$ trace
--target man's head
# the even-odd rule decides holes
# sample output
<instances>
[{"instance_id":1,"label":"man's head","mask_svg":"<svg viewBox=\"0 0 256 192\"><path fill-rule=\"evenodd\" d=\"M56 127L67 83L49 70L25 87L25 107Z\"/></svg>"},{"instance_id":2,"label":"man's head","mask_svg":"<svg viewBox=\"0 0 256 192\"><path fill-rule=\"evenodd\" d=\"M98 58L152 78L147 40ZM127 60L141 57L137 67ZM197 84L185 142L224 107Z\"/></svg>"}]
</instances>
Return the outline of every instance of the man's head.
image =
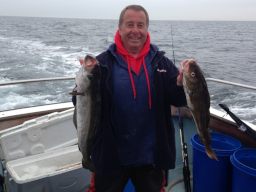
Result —
<instances>
[{"instance_id":1,"label":"man's head","mask_svg":"<svg viewBox=\"0 0 256 192\"><path fill-rule=\"evenodd\" d=\"M125 48L130 54L135 55L139 54L143 47L146 41L147 37L149 21L148 13L147 12L142 6L138 5L130 5L126 7L122 10L122 11L119 18L119 33L121 37L122 41L123 44Z\"/></svg>"},{"instance_id":2,"label":"man's head","mask_svg":"<svg viewBox=\"0 0 256 192\"><path fill-rule=\"evenodd\" d=\"M149 24L149 16L145 8L139 5L130 5L126 7L121 11L119 18L119 28L121 24L122 24L124 15L126 14L124 13L128 10L140 11L144 12L144 13L146 17L146 23L148 28Z\"/></svg>"}]
</instances>

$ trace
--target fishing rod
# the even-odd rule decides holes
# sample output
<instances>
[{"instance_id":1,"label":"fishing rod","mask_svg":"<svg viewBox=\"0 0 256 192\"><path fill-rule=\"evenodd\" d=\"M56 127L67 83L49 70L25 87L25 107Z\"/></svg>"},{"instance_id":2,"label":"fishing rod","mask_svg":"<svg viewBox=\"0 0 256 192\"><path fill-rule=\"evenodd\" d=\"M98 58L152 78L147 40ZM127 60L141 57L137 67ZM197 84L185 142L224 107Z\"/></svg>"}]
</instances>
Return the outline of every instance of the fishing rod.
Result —
<instances>
[{"instance_id":1,"label":"fishing rod","mask_svg":"<svg viewBox=\"0 0 256 192\"><path fill-rule=\"evenodd\" d=\"M191 192L190 176L189 161L188 156L187 143L185 141L184 137L183 118L180 112L180 109L178 109L179 117L179 126L181 142L182 150L183 167L183 176L185 188L186 192Z\"/></svg>"},{"instance_id":2,"label":"fishing rod","mask_svg":"<svg viewBox=\"0 0 256 192\"><path fill-rule=\"evenodd\" d=\"M179 122L178 120L180 135L182 151L183 169L183 177L185 189L186 192L191 192L192 190L191 191L190 174L189 163L187 143L185 141L184 136L183 121L183 117L182 117L180 108L178 108L178 110ZM172 26L171 24L171 34L172 42L173 60L175 66L175 59L173 39Z\"/></svg>"},{"instance_id":3,"label":"fishing rod","mask_svg":"<svg viewBox=\"0 0 256 192\"><path fill-rule=\"evenodd\" d=\"M240 119L233 113L230 110L226 104L219 104L219 106L227 112L227 115L228 113L230 117L234 120L238 127L238 129L252 137L252 138L256 140L256 130L253 129L245 123Z\"/></svg>"},{"instance_id":4,"label":"fishing rod","mask_svg":"<svg viewBox=\"0 0 256 192\"><path fill-rule=\"evenodd\" d=\"M175 66L175 61L174 50L173 39L172 28L172 24L171 27L171 42L173 54L173 62ZM169 178L168 170L166 170L165 173L165 179L166 181L165 186L169 185L168 184L168 176Z\"/></svg>"},{"instance_id":5,"label":"fishing rod","mask_svg":"<svg viewBox=\"0 0 256 192\"><path fill-rule=\"evenodd\" d=\"M175 66L175 61L174 48L173 42L174 40L173 39L172 26L171 24L171 41L172 47L173 61L173 62Z\"/></svg>"}]
</instances>

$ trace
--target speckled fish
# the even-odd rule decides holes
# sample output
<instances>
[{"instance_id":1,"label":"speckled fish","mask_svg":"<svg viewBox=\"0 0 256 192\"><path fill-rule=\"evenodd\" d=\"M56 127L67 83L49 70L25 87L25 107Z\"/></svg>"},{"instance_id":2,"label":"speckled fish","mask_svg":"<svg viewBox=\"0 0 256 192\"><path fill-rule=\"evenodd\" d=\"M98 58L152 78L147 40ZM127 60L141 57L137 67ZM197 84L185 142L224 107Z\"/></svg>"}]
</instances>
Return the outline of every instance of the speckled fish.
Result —
<instances>
[{"instance_id":1,"label":"speckled fish","mask_svg":"<svg viewBox=\"0 0 256 192\"><path fill-rule=\"evenodd\" d=\"M197 64L195 60L189 59L183 62L181 67L183 74L183 85L185 93L188 106L192 114L195 123L197 128L197 131L202 142L205 146L206 153L209 158L217 160L217 157L211 147L211 140L209 132L209 127L208 129L210 118L210 110L209 112L210 104L210 98L206 82L203 73L200 68Z\"/></svg>"},{"instance_id":2,"label":"speckled fish","mask_svg":"<svg viewBox=\"0 0 256 192\"><path fill-rule=\"evenodd\" d=\"M82 64L80 69L76 75L75 81L76 83L76 87L71 94L76 96L76 106L74 114L74 124L76 125L78 137L78 147L81 152L83 157L82 164L84 168L94 171L94 166L92 162L91 157L92 144L95 137L97 124L99 123L100 113L101 99L100 92L99 87L100 89L100 68L97 64L92 70L85 67L85 66L89 66L94 62L98 63L95 57L91 55L87 55L84 60L84 64Z\"/></svg>"}]
</instances>

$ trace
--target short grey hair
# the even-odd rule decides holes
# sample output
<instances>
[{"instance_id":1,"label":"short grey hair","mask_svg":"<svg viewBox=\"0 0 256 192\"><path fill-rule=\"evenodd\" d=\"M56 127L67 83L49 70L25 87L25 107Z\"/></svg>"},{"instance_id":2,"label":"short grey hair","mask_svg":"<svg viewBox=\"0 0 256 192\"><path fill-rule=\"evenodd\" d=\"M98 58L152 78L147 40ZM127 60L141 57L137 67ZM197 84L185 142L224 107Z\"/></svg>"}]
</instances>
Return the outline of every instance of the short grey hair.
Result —
<instances>
[{"instance_id":1,"label":"short grey hair","mask_svg":"<svg viewBox=\"0 0 256 192\"><path fill-rule=\"evenodd\" d=\"M149 17L148 13L145 8L140 5L129 5L125 7L121 12L119 18L119 27L120 27L123 21L123 19L124 15L127 10L142 11L145 13L146 17L146 23L148 27L149 25Z\"/></svg>"}]
</instances>

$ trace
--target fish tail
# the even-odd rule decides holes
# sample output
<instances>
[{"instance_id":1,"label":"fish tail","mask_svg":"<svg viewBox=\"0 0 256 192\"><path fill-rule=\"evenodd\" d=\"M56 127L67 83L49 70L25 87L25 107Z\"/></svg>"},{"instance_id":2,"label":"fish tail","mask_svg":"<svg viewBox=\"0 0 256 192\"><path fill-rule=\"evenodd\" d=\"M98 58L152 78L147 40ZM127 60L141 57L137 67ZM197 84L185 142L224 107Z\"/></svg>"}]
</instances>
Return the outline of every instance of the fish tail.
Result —
<instances>
[{"instance_id":1,"label":"fish tail","mask_svg":"<svg viewBox=\"0 0 256 192\"><path fill-rule=\"evenodd\" d=\"M217 155L215 153L211 148L206 148L206 153L208 157L214 160L217 160L218 161Z\"/></svg>"}]
</instances>

